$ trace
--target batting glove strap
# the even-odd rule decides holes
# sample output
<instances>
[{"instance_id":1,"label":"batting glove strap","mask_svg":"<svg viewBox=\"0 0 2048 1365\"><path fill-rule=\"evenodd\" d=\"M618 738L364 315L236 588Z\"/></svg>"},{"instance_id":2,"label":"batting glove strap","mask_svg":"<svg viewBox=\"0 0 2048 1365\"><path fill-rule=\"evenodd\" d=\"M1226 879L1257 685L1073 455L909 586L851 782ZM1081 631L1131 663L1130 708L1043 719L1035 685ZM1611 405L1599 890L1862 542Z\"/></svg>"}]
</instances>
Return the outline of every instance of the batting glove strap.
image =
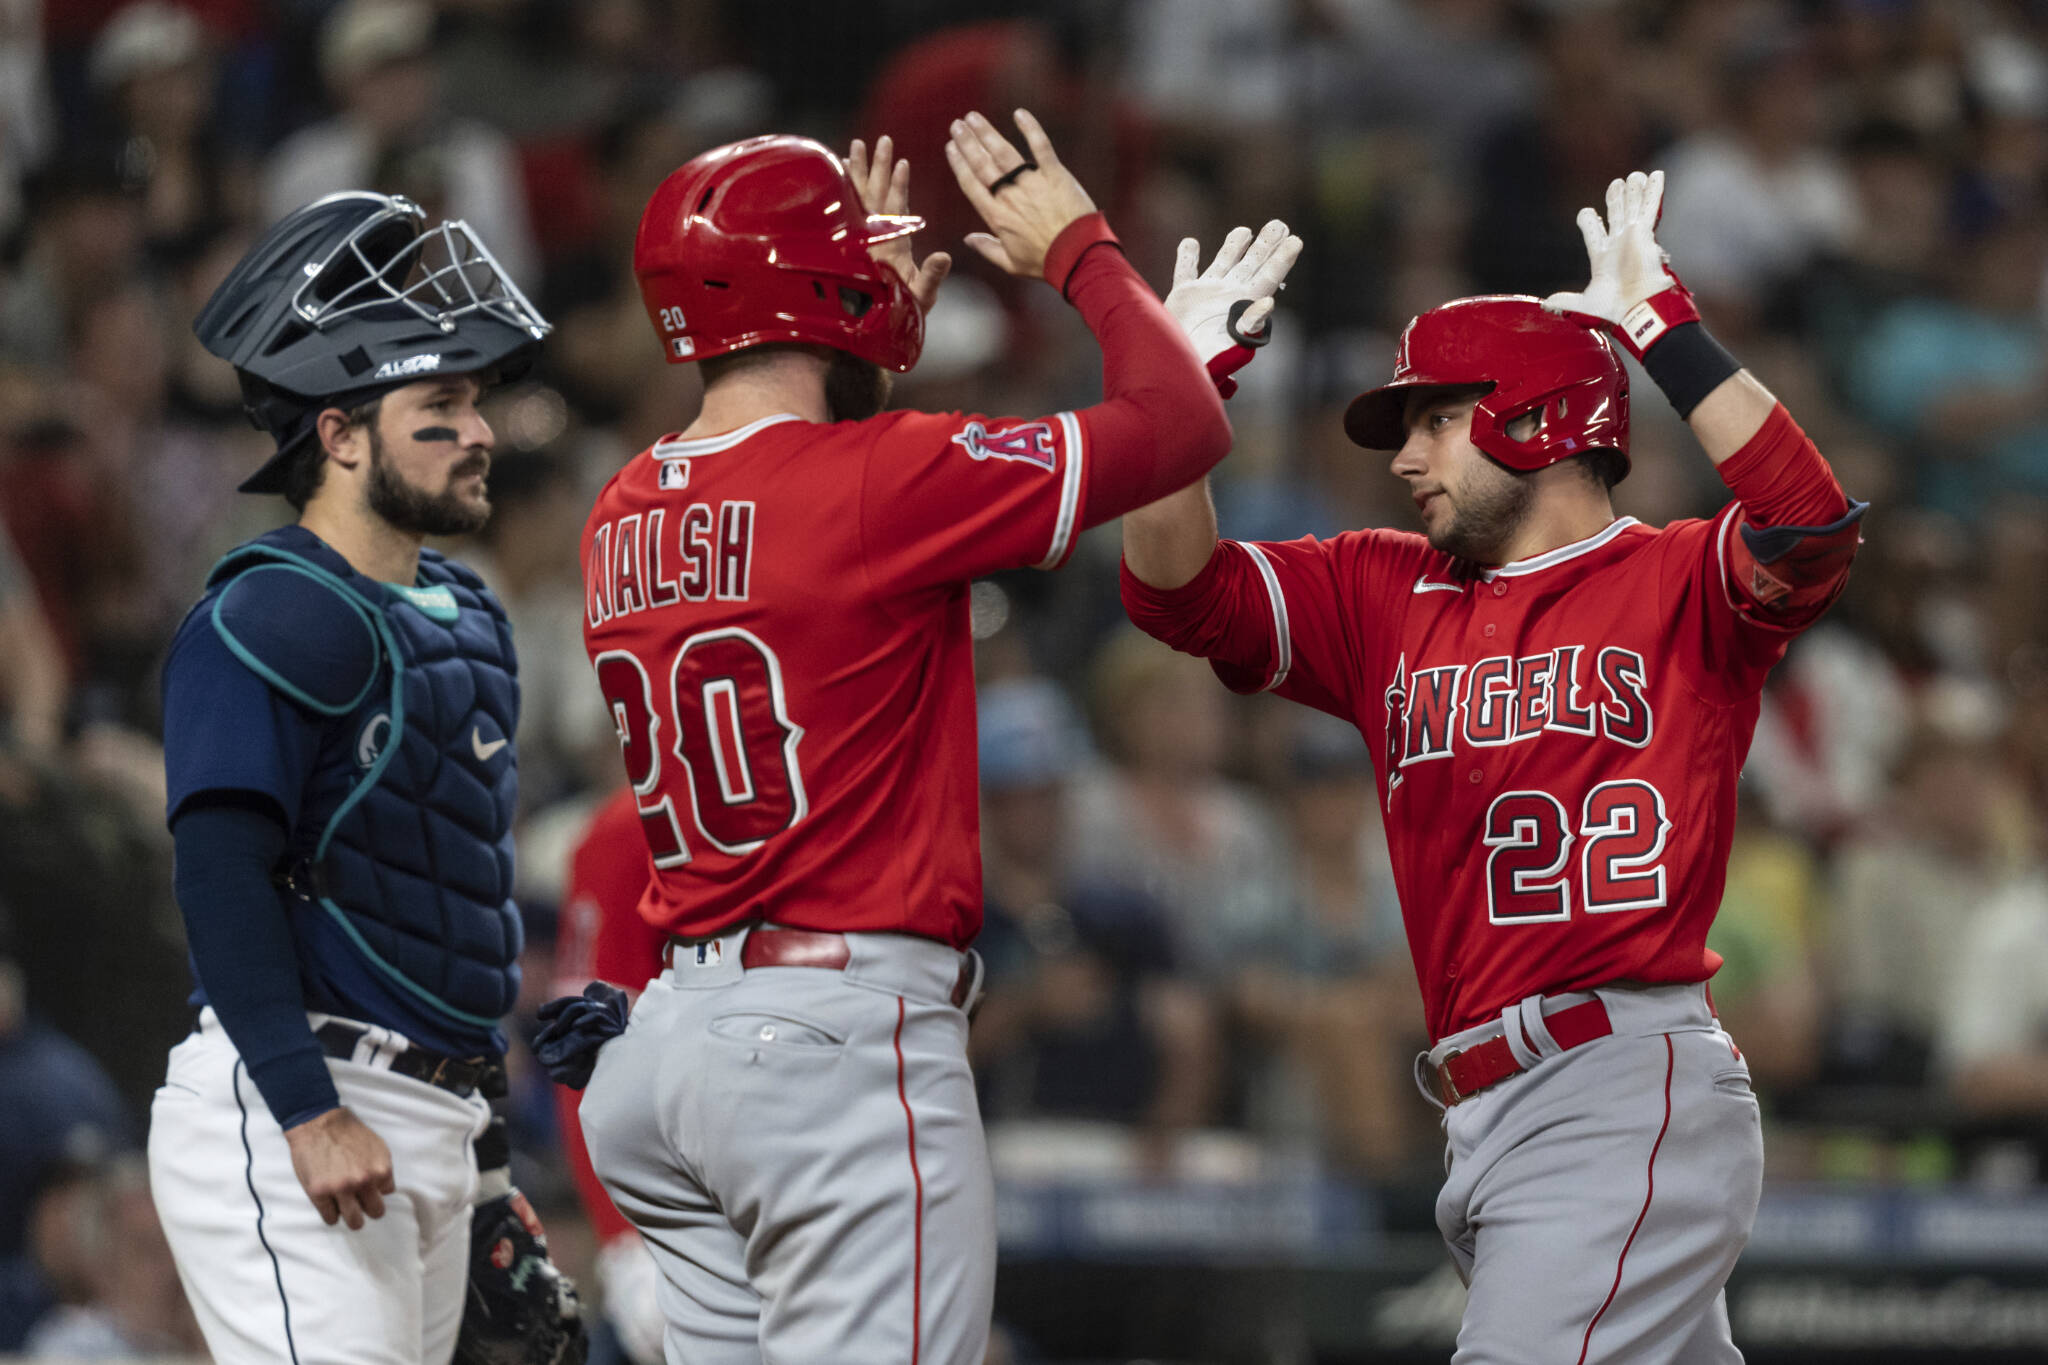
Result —
<instances>
[{"instance_id":1,"label":"batting glove strap","mask_svg":"<svg viewBox=\"0 0 2048 1365\"><path fill-rule=\"evenodd\" d=\"M1673 328L1700 321L1701 315L1690 291L1672 275L1670 287L1633 305L1612 328L1613 335L1640 361L1645 360L1648 352L1669 334Z\"/></svg>"}]
</instances>

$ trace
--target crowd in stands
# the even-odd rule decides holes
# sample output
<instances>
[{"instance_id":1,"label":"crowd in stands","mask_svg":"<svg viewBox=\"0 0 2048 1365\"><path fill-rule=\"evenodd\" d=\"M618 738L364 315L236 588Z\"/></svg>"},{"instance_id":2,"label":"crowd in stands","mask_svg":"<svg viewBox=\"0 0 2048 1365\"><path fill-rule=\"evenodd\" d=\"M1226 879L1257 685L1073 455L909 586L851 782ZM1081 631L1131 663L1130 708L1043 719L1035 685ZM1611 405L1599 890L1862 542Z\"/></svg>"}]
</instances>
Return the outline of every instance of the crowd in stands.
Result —
<instances>
[{"instance_id":1,"label":"crowd in stands","mask_svg":"<svg viewBox=\"0 0 2048 1365\"><path fill-rule=\"evenodd\" d=\"M1237 446L1215 480L1224 535L1250 540L1413 523L1400 482L1341 434L1342 404L1386 375L1404 321L1454 295L1579 288L1586 262L1573 215L1619 173L1662 166L1671 184L1660 235L1718 335L1791 409L1871 513L1848 594L1773 676L1748 770L1716 948L1715 1000L1764 1093L1772 1177L2040 1183L2048 1125L2048 9L2022 0L433 0L0 0L0 1113L0 1350L196 1350L135 1161L150 1094L190 1017L164 817L157 686L163 650L216 556L289 512L233 490L268 448L189 321L269 220L330 190L375 187L471 224L556 326L536 373L493 399L492 524L453 552L476 563L510 608L523 667L521 897L530 935L528 1015L550 989L554 917L574 842L621 777L613 732L583 657L576 539L595 490L631 454L691 420L693 369L665 365L631 278L632 235L647 193L689 155L761 130L809 133L836 147L887 132L914 164L913 206L958 261L898 405L1032 415L1091 402L1098 352L1053 292L986 271L958 244L972 217L937 155L951 117L1034 109L1150 281L1166 286L1176 242L1280 216L1308 243L1266 348L1230 405ZM1435 1115L1413 1091L1421 1015L1380 835L1371 760L1356 731L1269 698L1247 700L1121 622L1114 527L1089 535L1061 575L1011 574L976 585L989 993L972 1040L991 1132L1042 1132L1045 1146L1150 1181L1184 1177L1221 1133L1235 1151L1426 1197L1440 1177ZM1653 385L1639 381L1624 512L1655 524L1714 512L1726 492ZM557 1226L575 1224L542 1075L515 1055L521 1178Z\"/></svg>"}]
</instances>

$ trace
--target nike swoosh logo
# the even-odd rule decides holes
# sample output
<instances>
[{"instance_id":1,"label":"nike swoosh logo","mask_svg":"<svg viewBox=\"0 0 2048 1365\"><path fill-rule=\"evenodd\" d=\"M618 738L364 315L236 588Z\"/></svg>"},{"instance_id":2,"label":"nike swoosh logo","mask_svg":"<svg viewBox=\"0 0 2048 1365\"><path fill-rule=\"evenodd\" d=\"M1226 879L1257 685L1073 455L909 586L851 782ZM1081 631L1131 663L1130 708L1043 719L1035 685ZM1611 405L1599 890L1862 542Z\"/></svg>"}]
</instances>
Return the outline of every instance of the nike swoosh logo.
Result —
<instances>
[{"instance_id":1,"label":"nike swoosh logo","mask_svg":"<svg viewBox=\"0 0 2048 1365\"><path fill-rule=\"evenodd\" d=\"M501 738L487 743L482 740L479 727L472 727L472 746L474 754L479 761L487 761L507 745L508 739Z\"/></svg>"},{"instance_id":2,"label":"nike swoosh logo","mask_svg":"<svg viewBox=\"0 0 2048 1365\"><path fill-rule=\"evenodd\" d=\"M1450 583L1430 582L1425 575L1418 577L1412 590L1415 595L1433 591L1463 592L1464 584Z\"/></svg>"}]
</instances>

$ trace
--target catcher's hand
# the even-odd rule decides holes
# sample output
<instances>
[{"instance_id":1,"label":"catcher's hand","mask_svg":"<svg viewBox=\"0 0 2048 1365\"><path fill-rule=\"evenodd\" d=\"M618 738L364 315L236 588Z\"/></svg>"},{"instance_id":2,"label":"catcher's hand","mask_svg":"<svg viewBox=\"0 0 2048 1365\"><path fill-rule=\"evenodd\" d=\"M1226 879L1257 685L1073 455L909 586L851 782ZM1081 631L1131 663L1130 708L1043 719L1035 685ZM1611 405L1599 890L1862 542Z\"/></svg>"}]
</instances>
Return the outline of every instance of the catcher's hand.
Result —
<instances>
[{"instance_id":1,"label":"catcher's hand","mask_svg":"<svg viewBox=\"0 0 2048 1365\"><path fill-rule=\"evenodd\" d=\"M1271 340L1265 329L1278 293L1302 248L1302 242L1278 219L1269 221L1256 237L1243 225L1230 231L1207 269L1198 269L1199 243L1193 238L1183 239L1178 248L1173 285L1163 304L1180 326L1226 399L1237 387L1229 376L1251 360L1253 350Z\"/></svg>"},{"instance_id":2,"label":"catcher's hand","mask_svg":"<svg viewBox=\"0 0 2048 1365\"><path fill-rule=\"evenodd\" d=\"M549 1259L542 1225L522 1193L514 1189L476 1205L472 1218L469 1279L464 1314L451 1365L583 1365L590 1347L575 1286Z\"/></svg>"},{"instance_id":3,"label":"catcher's hand","mask_svg":"<svg viewBox=\"0 0 2048 1365\"><path fill-rule=\"evenodd\" d=\"M1691 294L1671 270L1653 235L1661 214L1664 172L1635 172L1611 182L1606 194L1607 222L1591 207L1582 209L1577 218L1589 255L1592 277L1584 292L1558 292L1543 300L1544 307L1614 336L1639 359L1673 327L1700 319Z\"/></svg>"}]
</instances>

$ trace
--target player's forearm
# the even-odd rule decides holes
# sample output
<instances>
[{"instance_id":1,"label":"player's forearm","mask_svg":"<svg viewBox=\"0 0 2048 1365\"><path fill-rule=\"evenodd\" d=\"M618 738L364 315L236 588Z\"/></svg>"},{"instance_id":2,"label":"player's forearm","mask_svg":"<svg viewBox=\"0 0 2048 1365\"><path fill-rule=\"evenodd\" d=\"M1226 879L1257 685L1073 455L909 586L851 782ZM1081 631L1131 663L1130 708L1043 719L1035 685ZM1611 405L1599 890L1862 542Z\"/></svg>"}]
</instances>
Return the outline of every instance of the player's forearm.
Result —
<instances>
[{"instance_id":1,"label":"player's forearm","mask_svg":"<svg viewBox=\"0 0 2048 1365\"><path fill-rule=\"evenodd\" d=\"M1175 589L1195 578L1214 552L1218 537L1218 527L1206 477L1183 489L1125 514L1121 522L1124 561L1134 575L1153 587Z\"/></svg>"},{"instance_id":2,"label":"player's forearm","mask_svg":"<svg viewBox=\"0 0 2048 1365\"><path fill-rule=\"evenodd\" d=\"M1687 418L1688 424L1713 464L1719 467L1741 450L1756 436L1777 406L1776 398L1746 370L1739 370L1718 385L1695 407Z\"/></svg>"},{"instance_id":3,"label":"player's forearm","mask_svg":"<svg viewBox=\"0 0 2048 1365\"><path fill-rule=\"evenodd\" d=\"M174 823L175 888L198 978L214 1011L278 1124L290 1128L340 1104L325 1058L308 1026L290 925L269 873L286 849L286 834L278 819L241 804L187 805Z\"/></svg>"},{"instance_id":4,"label":"player's forearm","mask_svg":"<svg viewBox=\"0 0 2048 1365\"><path fill-rule=\"evenodd\" d=\"M1231 431L1220 394L1179 327L1126 259L1099 215L1090 215L1065 229L1048 254L1047 280L1058 282L1096 338L1102 352L1104 401L1081 412L1093 449L1081 520L1088 527L1113 519L1199 480L1229 452Z\"/></svg>"}]
</instances>

